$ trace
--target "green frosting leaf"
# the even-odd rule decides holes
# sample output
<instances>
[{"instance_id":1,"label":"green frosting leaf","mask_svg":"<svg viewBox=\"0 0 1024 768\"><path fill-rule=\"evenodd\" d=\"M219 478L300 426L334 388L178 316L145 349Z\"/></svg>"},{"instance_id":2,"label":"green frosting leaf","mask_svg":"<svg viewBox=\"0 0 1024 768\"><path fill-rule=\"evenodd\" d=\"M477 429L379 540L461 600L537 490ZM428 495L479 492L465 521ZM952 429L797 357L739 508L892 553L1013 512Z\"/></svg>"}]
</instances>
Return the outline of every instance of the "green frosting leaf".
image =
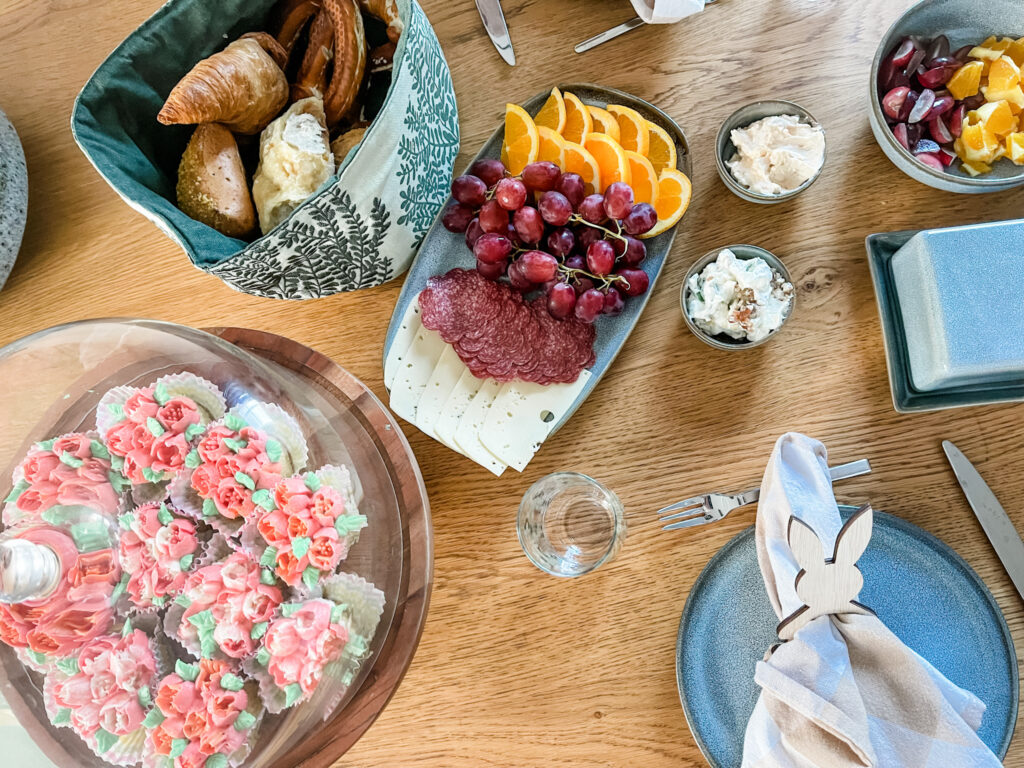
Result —
<instances>
[{"instance_id":1,"label":"green frosting leaf","mask_svg":"<svg viewBox=\"0 0 1024 768\"><path fill-rule=\"evenodd\" d=\"M78 468L85 464L83 460L74 456L65 450L60 457L60 461L66 465L73 468Z\"/></svg>"},{"instance_id":2,"label":"green frosting leaf","mask_svg":"<svg viewBox=\"0 0 1024 768\"><path fill-rule=\"evenodd\" d=\"M297 682L284 687L285 699L285 706L288 707L292 706L303 694L301 687Z\"/></svg>"},{"instance_id":3,"label":"green frosting leaf","mask_svg":"<svg viewBox=\"0 0 1024 768\"><path fill-rule=\"evenodd\" d=\"M292 552L296 558L300 559L308 553L311 545L311 539L308 537L298 537L292 540L291 545Z\"/></svg>"},{"instance_id":4,"label":"green frosting leaf","mask_svg":"<svg viewBox=\"0 0 1024 768\"><path fill-rule=\"evenodd\" d=\"M154 596L151 600L151 602L154 606L161 607L165 604L167 600L167 596Z\"/></svg>"},{"instance_id":5,"label":"green frosting leaf","mask_svg":"<svg viewBox=\"0 0 1024 768\"><path fill-rule=\"evenodd\" d=\"M73 657L69 657L58 660L55 663L56 668L68 676L72 676L76 674L80 671L77 659Z\"/></svg>"},{"instance_id":6,"label":"green frosting leaf","mask_svg":"<svg viewBox=\"0 0 1024 768\"><path fill-rule=\"evenodd\" d=\"M165 385L161 382L158 382L154 388L153 396L158 405L164 406L170 398Z\"/></svg>"},{"instance_id":7,"label":"green frosting leaf","mask_svg":"<svg viewBox=\"0 0 1024 768\"><path fill-rule=\"evenodd\" d=\"M131 528L131 526L135 519L133 514L129 513L124 513L118 517L119 524L121 528L127 530Z\"/></svg>"},{"instance_id":8,"label":"green frosting leaf","mask_svg":"<svg viewBox=\"0 0 1024 768\"><path fill-rule=\"evenodd\" d=\"M210 609L206 609L189 617L188 622L200 630L205 629L212 629L216 625L216 621Z\"/></svg>"},{"instance_id":9,"label":"green frosting leaf","mask_svg":"<svg viewBox=\"0 0 1024 768\"><path fill-rule=\"evenodd\" d=\"M133 632L133 628L130 619L126 619L122 628L122 637L128 637Z\"/></svg>"},{"instance_id":10,"label":"green frosting leaf","mask_svg":"<svg viewBox=\"0 0 1024 768\"><path fill-rule=\"evenodd\" d=\"M154 728L162 723L166 718L158 708L152 708L147 714L141 724L148 729Z\"/></svg>"},{"instance_id":11,"label":"green frosting leaf","mask_svg":"<svg viewBox=\"0 0 1024 768\"><path fill-rule=\"evenodd\" d=\"M344 650L345 653L357 658L363 656L366 652L368 648L366 638L357 634L351 634Z\"/></svg>"},{"instance_id":12,"label":"green frosting leaf","mask_svg":"<svg viewBox=\"0 0 1024 768\"><path fill-rule=\"evenodd\" d=\"M116 603L119 598L123 595L126 590L129 579L129 574L124 573L118 584L115 587L111 595L111 603Z\"/></svg>"},{"instance_id":13,"label":"green frosting leaf","mask_svg":"<svg viewBox=\"0 0 1024 768\"><path fill-rule=\"evenodd\" d=\"M118 421L124 420L125 416L124 407L120 404L112 403L107 405L109 413Z\"/></svg>"},{"instance_id":14,"label":"green frosting leaf","mask_svg":"<svg viewBox=\"0 0 1024 768\"><path fill-rule=\"evenodd\" d=\"M158 515L158 519L161 524L165 526L170 524L175 518L167 507L165 503L161 502L159 508Z\"/></svg>"},{"instance_id":15,"label":"green frosting leaf","mask_svg":"<svg viewBox=\"0 0 1024 768\"><path fill-rule=\"evenodd\" d=\"M255 489L255 482L250 476L242 472L235 472L234 478L239 484L251 491Z\"/></svg>"},{"instance_id":16,"label":"green frosting leaf","mask_svg":"<svg viewBox=\"0 0 1024 768\"><path fill-rule=\"evenodd\" d=\"M110 462L113 469L120 471L123 467L124 462L124 458L113 453L110 458Z\"/></svg>"},{"instance_id":17,"label":"green frosting leaf","mask_svg":"<svg viewBox=\"0 0 1024 768\"><path fill-rule=\"evenodd\" d=\"M229 672L221 676L220 685L224 690L233 691L240 691L244 684L243 679Z\"/></svg>"},{"instance_id":18,"label":"green frosting leaf","mask_svg":"<svg viewBox=\"0 0 1024 768\"><path fill-rule=\"evenodd\" d=\"M322 483L319 477L315 473L309 472L304 475L304 482L308 489L314 492L320 489Z\"/></svg>"},{"instance_id":19,"label":"green frosting leaf","mask_svg":"<svg viewBox=\"0 0 1024 768\"><path fill-rule=\"evenodd\" d=\"M213 658L219 647L214 637L214 629L211 627L203 627L198 630L198 634L200 642L200 655L204 658Z\"/></svg>"},{"instance_id":20,"label":"green frosting leaf","mask_svg":"<svg viewBox=\"0 0 1024 768\"><path fill-rule=\"evenodd\" d=\"M284 617L289 617L295 614L302 606L298 603L283 603L280 607L281 612Z\"/></svg>"},{"instance_id":21,"label":"green frosting leaf","mask_svg":"<svg viewBox=\"0 0 1024 768\"><path fill-rule=\"evenodd\" d=\"M30 483L24 479L15 484L8 496L4 499L4 503L11 503L16 501L24 491L30 487Z\"/></svg>"},{"instance_id":22,"label":"green frosting leaf","mask_svg":"<svg viewBox=\"0 0 1024 768\"><path fill-rule=\"evenodd\" d=\"M190 606L192 602L191 598L184 594L181 594L175 598L174 602L178 605L186 608Z\"/></svg>"},{"instance_id":23,"label":"green frosting leaf","mask_svg":"<svg viewBox=\"0 0 1024 768\"><path fill-rule=\"evenodd\" d=\"M176 758L182 754L188 746L189 742L188 738L180 738L172 740L171 749L168 756L172 759Z\"/></svg>"},{"instance_id":24,"label":"green frosting leaf","mask_svg":"<svg viewBox=\"0 0 1024 768\"><path fill-rule=\"evenodd\" d=\"M199 671L198 665L187 663L179 659L175 663L175 672L184 680L194 682L198 675Z\"/></svg>"},{"instance_id":25,"label":"green frosting leaf","mask_svg":"<svg viewBox=\"0 0 1024 768\"><path fill-rule=\"evenodd\" d=\"M243 710L238 715L234 724L234 728L239 731L249 730L255 724L256 720L255 716L247 710Z\"/></svg>"},{"instance_id":26,"label":"green frosting leaf","mask_svg":"<svg viewBox=\"0 0 1024 768\"><path fill-rule=\"evenodd\" d=\"M247 441L242 439L224 438L223 442L233 453L237 453L247 446Z\"/></svg>"},{"instance_id":27,"label":"green frosting leaf","mask_svg":"<svg viewBox=\"0 0 1024 768\"><path fill-rule=\"evenodd\" d=\"M119 737L101 728L95 732L94 737L96 741L97 751L102 754L114 746L118 742Z\"/></svg>"},{"instance_id":28,"label":"green frosting leaf","mask_svg":"<svg viewBox=\"0 0 1024 768\"><path fill-rule=\"evenodd\" d=\"M368 524L367 516L360 514L341 514L335 521L334 526L339 535L346 536L356 533Z\"/></svg>"},{"instance_id":29,"label":"green frosting leaf","mask_svg":"<svg viewBox=\"0 0 1024 768\"><path fill-rule=\"evenodd\" d=\"M341 622L344 617L347 607L345 604L337 604L332 607L330 618L330 622L336 624Z\"/></svg>"},{"instance_id":30,"label":"green frosting leaf","mask_svg":"<svg viewBox=\"0 0 1024 768\"><path fill-rule=\"evenodd\" d=\"M278 553L276 547L268 546L264 551L260 557L259 564L264 567L271 568L275 566Z\"/></svg>"},{"instance_id":31,"label":"green frosting leaf","mask_svg":"<svg viewBox=\"0 0 1024 768\"><path fill-rule=\"evenodd\" d=\"M264 621L253 625L251 630L250 635L253 640L259 640L266 634L268 627L268 622Z\"/></svg>"},{"instance_id":32,"label":"green frosting leaf","mask_svg":"<svg viewBox=\"0 0 1024 768\"><path fill-rule=\"evenodd\" d=\"M273 572L270 570L265 568L261 569L260 580L264 585L272 586L276 584L276 579Z\"/></svg>"},{"instance_id":33,"label":"green frosting leaf","mask_svg":"<svg viewBox=\"0 0 1024 768\"><path fill-rule=\"evenodd\" d=\"M261 489L254 492L251 497L253 503L269 511L276 509L276 504L273 496L268 489Z\"/></svg>"},{"instance_id":34,"label":"green frosting leaf","mask_svg":"<svg viewBox=\"0 0 1024 768\"><path fill-rule=\"evenodd\" d=\"M283 450L281 444L277 441L273 439L267 439L265 446L265 451L271 462L276 463L280 461L283 454Z\"/></svg>"},{"instance_id":35,"label":"green frosting leaf","mask_svg":"<svg viewBox=\"0 0 1024 768\"><path fill-rule=\"evenodd\" d=\"M150 467L146 467L142 469L142 473L145 480L150 483L157 483L161 481L162 477L162 473L156 472Z\"/></svg>"},{"instance_id":36,"label":"green frosting leaf","mask_svg":"<svg viewBox=\"0 0 1024 768\"><path fill-rule=\"evenodd\" d=\"M147 428L154 437L159 437L165 433L165 429L157 419L153 417L147 417L146 423Z\"/></svg>"},{"instance_id":37,"label":"green frosting leaf","mask_svg":"<svg viewBox=\"0 0 1024 768\"><path fill-rule=\"evenodd\" d=\"M119 473L111 469L107 474L108 479L117 494L124 493L130 486L130 482Z\"/></svg>"},{"instance_id":38,"label":"green frosting leaf","mask_svg":"<svg viewBox=\"0 0 1024 768\"><path fill-rule=\"evenodd\" d=\"M186 456L184 464L187 468L194 469L200 466L201 462L201 457L196 449L192 449Z\"/></svg>"},{"instance_id":39,"label":"green frosting leaf","mask_svg":"<svg viewBox=\"0 0 1024 768\"><path fill-rule=\"evenodd\" d=\"M183 572L184 571L188 570L191 566L194 560L194 554L185 554L179 561L179 566Z\"/></svg>"},{"instance_id":40,"label":"green frosting leaf","mask_svg":"<svg viewBox=\"0 0 1024 768\"><path fill-rule=\"evenodd\" d=\"M215 503L212 498L207 498L203 500L202 511L203 515L209 517L215 516L219 514Z\"/></svg>"},{"instance_id":41,"label":"green frosting leaf","mask_svg":"<svg viewBox=\"0 0 1024 768\"><path fill-rule=\"evenodd\" d=\"M222 753L215 753L209 756L208 756L203 765L203 768L225 768L228 764L227 756Z\"/></svg>"},{"instance_id":42,"label":"green frosting leaf","mask_svg":"<svg viewBox=\"0 0 1024 768\"><path fill-rule=\"evenodd\" d=\"M28 653L31 658L38 664L43 665L49 662L45 654L35 651L29 649Z\"/></svg>"},{"instance_id":43,"label":"green frosting leaf","mask_svg":"<svg viewBox=\"0 0 1024 768\"><path fill-rule=\"evenodd\" d=\"M109 460L110 458L110 453L104 444L98 440L94 439L90 441L90 451L93 457L100 459Z\"/></svg>"},{"instance_id":44,"label":"green frosting leaf","mask_svg":"<svg viewBox=\"0 0 1024 768\"><path fill-rule=\"evenodd\" d=\"M40 449L44 451L52 451L54 445L56 441L56 438L52 438L45 441L42 441L37 444Z\"/></svg>"},{"instance_id":45,"label":"green frosting leaf","mask_svg":"<svg viewBox=\"0 0 1024 768\"><path fill-rule=\"evenodd\" d=\"M52 723L56 725L62 725L70 723L71 710L68 708L60 708L52 719Z\"/></svg>"},{"instance_id":46,"label":"green frosting leaf","mask_svg":"<svg viewBox=\"0 0 1024 768\"><path fill-rule=\"evenodd\" d=\"M186 440L190 442L205 431L205 427L199 423L194 423L187 426L184 433Z\"/></svg>"},{"instance_id":47,"label":"green frosting leaf","mask_svg":"<svg viewBox=\"0 0 1024 768\"><path fill-rule=\"evenodd\" d=\"M69 531L77 547L80 552L91 552L109 547L109 533L107 527L107 522L100 518L98 519L88 519L72 524Z\"/></svg>"},{"instance_id":48,"label":"green frosting leaf","mask_svg":"<svg viewBox=\"0 0 1024 768\"><path fill-rule=\"evenodd\" d=\"M224 425L233 431L237 432L244 428L246 425L245 421L235 414L229 412L224 417Z\"/></svg>"},{"instance_id":49,"label":"green frosting leaf","mask_svg":"<svg viewBox=\"0 0 1024 768\"><path fill-rule=\"evenodd\" d=\"M313 566L307 566L303 571L301 578L306 587L311 591L315 589L319 583L320 571Z\"/></svg>"},{"instance_id":50,"label":"green frosting leaf","mask_svg":"<svg viewBox=\"0 0 1024 768\"><path fill-rule=\"evenodd\" d=\"M257 652L256 657L257 662L261 665L266 666L270 659L270 653L265 646L261 646Z\"/></svg>"},{"instance_id":51,"label":"green frosting leaf","mask_svg":"<svg viewBox=\"0 0 1024 768\"><path fill-rule=\"evenodd\" d=\"M144 685L137 692L137 698L141 707L148 708L152 702L152 697L149 688Z\"/></svg>"}]
</instances>

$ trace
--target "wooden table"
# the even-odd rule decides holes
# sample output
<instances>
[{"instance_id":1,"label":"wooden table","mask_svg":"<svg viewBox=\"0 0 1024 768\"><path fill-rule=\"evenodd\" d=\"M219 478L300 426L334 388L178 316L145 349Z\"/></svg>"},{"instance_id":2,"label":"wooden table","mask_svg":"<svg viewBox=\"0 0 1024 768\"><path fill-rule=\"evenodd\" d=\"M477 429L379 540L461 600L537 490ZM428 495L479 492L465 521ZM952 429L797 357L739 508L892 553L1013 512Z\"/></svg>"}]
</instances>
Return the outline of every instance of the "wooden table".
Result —
<instances>
[{"instance_id":1,"label":"wooden table","mask_svg":"<svg viewBox=\"0 0 1024 768\"><path fill-rule=\"evenodd\" d=\"M966 198L932 190L904 176L885 158L870 134L866 112L868 71L878 39L911 0L727 0L676 26L643 29L577 57L573 44L632 16L624 0L504 0L519 67L507 68L489 43L471 0L424 2L451 65L461 110L464 159L494 130L506 101L521 101L561 80L593 81L624 89L661 106L685 128L694 152L694 200L653 297L629 344L595 393L522 474L495 478L405 425L421 464L434 514L436 557L434 596L421 645L405 680L380 720L338 765L372 767L703 766L678 702L674 670L675 632L690 586L710 556L754 519L744 510L715 526L674 534L660 532L652 510L696 491L742 487L760 476L774 439L789 429L822 438L837 459L871 458L874 474L841 484L840 497L901 515L951 543L983 577L1004 610L1019 649L1024 648L1023 606L947 468L939 440L952 437L981 468L1010 513L1024 531L1024 408L1010 405L905 416L895 414L889 395L880 327L862 241L871 232L962 224L1019 217L1024 192ZM380 348L401 283L300 304L249 297L192 268L178 248L111 191L74 145L68 126L73 97L108 52L160 5L160 0L6 0L0 8L0 103L22 136L30 174L29 220L19 261L0 299L0 344L57 323L88 317L145 316L199 326L238 325L285 334L335 358L384 398ZM711 249L740 241L759 244L782 256L799 290L798 310L780 338L756 350L733 354L711 350L686 331L678 306L679 285L690 262ZM796 201L775 207L751 205L731 195L716 176L712 144L721 121L739 105L767 96L795 100L813 112L829 131L829 162L816 185ZM538 477L569 468L599 477L619 494L627 509L629 536L618 559L587 578L565 582L542 574L521 555L513 526L520 494ZM1024 768L1024 739L1010 748L1006 766Z\"/></svg>"}]
</instances>

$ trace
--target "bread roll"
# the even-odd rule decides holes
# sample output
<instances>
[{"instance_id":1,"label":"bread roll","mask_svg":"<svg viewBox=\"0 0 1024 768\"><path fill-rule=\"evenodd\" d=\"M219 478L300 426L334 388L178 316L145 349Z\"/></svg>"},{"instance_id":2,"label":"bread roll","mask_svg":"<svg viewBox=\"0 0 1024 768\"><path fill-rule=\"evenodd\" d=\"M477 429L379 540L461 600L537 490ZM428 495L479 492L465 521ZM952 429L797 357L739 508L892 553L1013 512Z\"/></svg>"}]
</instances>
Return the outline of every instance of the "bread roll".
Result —
<instances>
[{"instance_id":1,"label":"bread roll","mask_svg":"<svg viewBox=\"0 0 1024 768\"><path fill-rule=\"evenodd\" d=\"M234 136L227 128L218 124L204 124L197 127L190 140L180 162L176 189L178 206L184 213L230 237L243 238L255 233L255 212L247 184L245 172Z\"/></svg>"}]
</instances>

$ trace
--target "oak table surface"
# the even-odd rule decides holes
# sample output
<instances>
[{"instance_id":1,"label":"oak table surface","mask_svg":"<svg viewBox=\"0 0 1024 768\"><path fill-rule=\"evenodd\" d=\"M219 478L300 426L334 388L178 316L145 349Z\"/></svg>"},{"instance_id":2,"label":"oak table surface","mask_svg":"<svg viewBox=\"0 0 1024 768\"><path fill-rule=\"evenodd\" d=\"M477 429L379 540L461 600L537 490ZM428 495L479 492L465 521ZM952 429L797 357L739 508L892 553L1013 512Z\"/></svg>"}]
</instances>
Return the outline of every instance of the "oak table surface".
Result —
<instances>
[{"instance_id":1,"label":"oak table surface","mask_svg":"<svg viewBox=\"0 0 1024 768\"><path fill-rule=\"evenodd\" d=\"M560 81L590 81L627 90L661 107L684 127L694 155L694 199L645 313L628 344L596 391L561 431L546 443L524 473L495 478L403 423L430 492L435 534L435 585L422 642L404 681L381 718L338 766L510 767L704 766L679 706L674 673L675 634L688 591L709 557L753 520L753 510L741 510L717 525L676 533L661 532L652 511L698 491L746 487L760 476L775 438L795 429L824 440L835 461L869 457L874 473L840 484L838 498L898 514L947 541L975 568L999 600L1019 650L1024 647L1023 607L948 469L939 441L950 437L977 464L1019 527L1024 531L1024 407L1008 405L899 416L890 401L880 326L863 244L867 234L1019 217L1024 191L968 198L932 190L904 176L884 157L871 135L867 118L867 77L878 40L911 0L724 0L678 25L640 29L579 57L572 45L633 16L625 0L504 0L519 67L506 67L486 37L472 0L426 0L424 4L451 66L459 104L464 162L496 127L506 101L522 101ZM299 304L249 297L194 269L176 246L111 191L73 143L68 121L75 94L104 57L161 4L157 0L6 0L0 6L0 103L22 136L29 172L29 217L19 260L0 298L0 345L58 323L92 317L141 315L197 326L239 325L283 334L333 357L384 399L380 348L402 282ZM765 246L786 261L800 294L795 314L780 337L757 349L733 354L710 349L687 332L678 307L679 286L690 263L711 249L742 242ZM795 202L760 207L733 196L716 176L713 148L718 126L735 108L762 97L796 100L826 126L830 156L821 178ZM519 497L534 480L555 470L578 470L601 479L618 493L627 511L629 535L617 560L582 580L560 580L544 575L521 555L513 526ZM1004 764L1024 768L1024 741L1016 738ZM25 382L1 382L0 397Z\"/></svg>"}]
</instances>

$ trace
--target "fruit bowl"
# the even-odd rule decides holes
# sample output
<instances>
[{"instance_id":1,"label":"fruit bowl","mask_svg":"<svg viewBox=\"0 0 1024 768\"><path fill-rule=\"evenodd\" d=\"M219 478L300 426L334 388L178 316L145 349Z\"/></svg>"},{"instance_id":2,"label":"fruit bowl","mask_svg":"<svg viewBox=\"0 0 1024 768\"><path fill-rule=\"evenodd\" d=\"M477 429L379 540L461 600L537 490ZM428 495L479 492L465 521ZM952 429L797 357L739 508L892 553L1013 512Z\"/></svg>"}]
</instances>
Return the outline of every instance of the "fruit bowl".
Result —
<instances>
[{"instance_id":1,"label":"fruit bowl","mask_svg":"<svg viewBox=\"0 0 1024 768\"><path fill-rule=\"evenodd\" d=\"M870 104L869 117L871 127L878 144L893 163L912 178L934 188L957 193L976 194L1002 191L1024 185L1024 168L1004 159L993 165L991 172L974 178L957 164L941 171L921 163L901 145L888 127L878 86L879 74L885 60L904 37L913 36L930 39L942 35L948 36L952 50L969 44L976 45L991 35L1024 35L1024 5L1016 0L923 0L903 14L890 28L882 40L875 55L868 84Z\"/></svg>"},{"instance_id":2,"label":"fruit bowl","mask_svg":"<svg viewBox=\"0 0 1024 768\"><path fill-rule=\"evenodd\" d=\"M232 328L202 331L155 320L87 320L41 331L0 349L0 371L10 388L0 404L0 469L5 496L13 473L34 444L53 436L95 429L100 400L124 385L141 387L188 373L218 387L231 412L247 412L253 425L266 415L296 424L308 451L306 467L332 465L348 467L359 498L359 511L369 522L338 567L373 584L383 597L383 611L374 629L367 631L366 653L349 679L324 681L309 699L276 713L265 712L252 738L249 755L235 764L249 768L326 768L344 754L376 719L398 686L415 651L426 614L432 578L432 535L426 494L415 458L391 415L362 383L325 357L288 339L262 332ZM5 644L0 642L0 734L22 765L68 768L103 768L111 764L90 750L75 731L51 724L41 681L52 669L29 669L21 649ZM134 620L133 624L154 636L167 655L189 664L188 653L165 621L161 631ZM129 505L137 505L139 485L131 485Z\"/></svg>"}]
</instances>

